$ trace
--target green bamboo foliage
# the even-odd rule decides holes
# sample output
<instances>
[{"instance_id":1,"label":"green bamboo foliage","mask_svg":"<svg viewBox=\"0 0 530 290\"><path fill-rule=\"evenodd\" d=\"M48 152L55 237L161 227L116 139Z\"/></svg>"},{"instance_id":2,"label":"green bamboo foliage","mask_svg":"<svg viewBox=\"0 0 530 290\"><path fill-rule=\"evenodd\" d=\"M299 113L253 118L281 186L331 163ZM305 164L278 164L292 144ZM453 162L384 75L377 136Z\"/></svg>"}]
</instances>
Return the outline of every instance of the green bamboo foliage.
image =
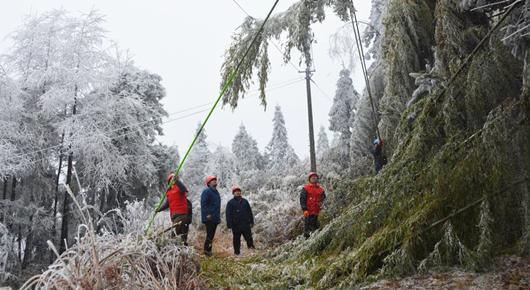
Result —
<instances>
[{"instance_id":1,"label":"green bamboo foliage","mask_svg":"<svg viewBox=\"0 0 530 290\"><path fill-rule=\"evenodd\" d=\"M379 111L381 118L379 125L382 137L390 156L397 145L394 134L406 104L415 89L414 80L408 73L424 70L426 62L432 61L431 47L433 43L434 33L432 12L426 1L398 0L392 0L388 3L386 16L382 19L386 29L382 41L382 57L386 64L385 79L386 85L383 98L379 102Z\"/></svg>"},{"instance_id":2,"label":"green bamboo foliage","mask_svg":"<svg viewBox=\"0 0 530 290\"><path fill-rule=\"evenodd\" d=\"M223 105L229 105L234 110L237 106L239 99L244 97L253 82L255 70L259 83L261 104L266 107L265 89L270 69L270 63L268 55L268 41L272 39L279 40L283 35L286 40L282 45L284 62L288 63L291 59L291 53L294 48L302 54L299 60L300 64L304 63L308 68L312 65L311 46L315 39L311 25L325 20L325 7L332 7L333 11L340 19L345 21L349 20L349 14L350 0L302 0L295 3L285 11L271 16L250 52L233 79L232 83L228 87L223 97ZM231 75L263 21L249 16L245 20L232 37L232 44L226 51L224 56L225 60L221 69L221 89L226 84Z\"/></svg>"}]
</instances>

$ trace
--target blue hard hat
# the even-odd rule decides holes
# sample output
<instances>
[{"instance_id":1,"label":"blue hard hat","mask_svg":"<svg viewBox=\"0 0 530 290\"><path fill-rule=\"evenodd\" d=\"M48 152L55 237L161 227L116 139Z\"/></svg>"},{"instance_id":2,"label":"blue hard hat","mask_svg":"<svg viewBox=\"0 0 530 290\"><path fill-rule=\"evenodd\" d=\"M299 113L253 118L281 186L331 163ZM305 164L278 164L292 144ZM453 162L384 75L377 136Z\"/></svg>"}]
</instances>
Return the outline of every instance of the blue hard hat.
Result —
<instances>
[{"instance_id":1,"label":"blue hard hat","mask_svg":"<svg viewBox=\"0 0 530 290\"><path fill-rule=\"evenodd\" d=\"M374 144L373 142L374 145L378 143L379 143L379 139L374 140Z\"/></svg>"}]
</instances>

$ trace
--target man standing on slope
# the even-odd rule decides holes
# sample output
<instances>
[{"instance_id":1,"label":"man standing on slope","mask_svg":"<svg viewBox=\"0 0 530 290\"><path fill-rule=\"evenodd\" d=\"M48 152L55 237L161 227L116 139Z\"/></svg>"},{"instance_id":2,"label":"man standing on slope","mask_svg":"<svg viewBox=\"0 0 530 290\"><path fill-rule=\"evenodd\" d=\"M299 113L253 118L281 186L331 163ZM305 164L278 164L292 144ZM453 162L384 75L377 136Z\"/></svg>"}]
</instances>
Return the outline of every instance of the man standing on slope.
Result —
<instances>
[{"instance_id":1,"label":"man standing on slope","mask_svg":"<svg viewBox=\"0 0 530 290\"><path fill-rule=\"evenodd\" d=\"M316 172L311 172L308 176L309 182L310 183L303 187L300 196L300 200L301 206L305 219L304 237L308 238L311 232L315 231L319 228L318 217L321 210L322 205L326 197L324 189L318 184L319 177Z\"/></svg>"},{"instance_id":2,"label":"man standing on slope","mask_svg":"<svg viewBox=\"0 0 530 290\"><path fill-rule=\"evenodd\" d=\"M252 211L249 202L241 196L241 189L237 186L233 186L232 191L234 198L229 201L226 208L226 217L228 229L232 229L233 235L233 246L235 255L240 255L241 235L243 235L249 249L255 249L253 242L251 229L254 224L254 220Z\"/></svg>"},{"instance_id":3,"label":"man standing on slope","mask_svg":"<svg viewBox=\"0 0 530 290\"><path fill-rule=\"evenodd\" d=\"M172 179L173 181L171 188L167 191L166 196L167 197L164 202L157 211L158 212L165 210L168 208L170 209L171 219L172 220L174 233L182 238L183 235L185 234L183 230L187 221L188 210L187 201L187 195L188 191L184 185L180 180L178 175L170 174L167 180L168 186Z\"/></svg>"},{"instance_id":4,"label":"man standing on slope","mask_svg":"<svg viewBox=\"0 0 530 290\"><path fill-rule=\"evenodd\" d=\"M204 247L204 251L205 255L210 256L212 255L212 244L215 234L217 226L221 223L220 214L220 210L221 200L219 192L217 190L217 178L210 176L206 180L207 188L202 192L201 199L201 213L202 223L204 223L206 227L206 237Z\"/></svg>"}]
</instances>

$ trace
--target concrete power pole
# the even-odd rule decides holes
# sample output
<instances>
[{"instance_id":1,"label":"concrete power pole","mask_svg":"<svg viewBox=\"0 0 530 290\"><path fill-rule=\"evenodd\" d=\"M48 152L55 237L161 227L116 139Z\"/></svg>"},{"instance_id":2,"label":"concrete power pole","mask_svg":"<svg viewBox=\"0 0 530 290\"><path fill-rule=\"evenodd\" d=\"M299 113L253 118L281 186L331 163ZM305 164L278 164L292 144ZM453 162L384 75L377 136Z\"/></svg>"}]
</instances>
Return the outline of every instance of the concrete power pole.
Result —
<instances>
[{"instance_id":1,"label":"concrete power pole","mask_svg":"<svg viewBox=\"0 0 530 290\"><path fill-rule=\"evenodd\" d=\"M308 115L309 132L310 146L310 154L311 168L311 172L317 172L316 162L315 145L314 137L313 120L312 108L311 95L311 88L310 84L311 78L311 73L316 71L312 70L308 67L305 71L299 71L299 73L306 73L306 87L307 93Z\"/></svg>"}]
</instances>

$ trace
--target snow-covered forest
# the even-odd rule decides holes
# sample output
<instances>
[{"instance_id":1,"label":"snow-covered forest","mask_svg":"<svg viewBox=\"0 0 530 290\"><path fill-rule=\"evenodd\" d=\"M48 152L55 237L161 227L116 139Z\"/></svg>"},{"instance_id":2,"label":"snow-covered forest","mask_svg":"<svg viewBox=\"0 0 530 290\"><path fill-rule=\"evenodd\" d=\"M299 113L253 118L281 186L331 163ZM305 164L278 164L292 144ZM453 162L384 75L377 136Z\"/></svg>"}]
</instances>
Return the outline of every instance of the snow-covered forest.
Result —
<instances>
[{"instance_id":1,"label":"snow-covered forest","mask_svg":"<svg viewBox=\"0 0 530 290\"><path fill-rule=\"evenodd\" d=\"M490 272L509 255L511 261L530 261L530 75L529 32L530 2L521 0L373 0L369 22L361 26L359 43L364 47L368 88L355 88L353 71L360 59L354 34L357 26L354 1L298 1L285 11L275 11L268 21L248 16L234 33L232 44L226 48L220 79L221 89L231 78L222 102L235 109L254 81L259 84L262 105L267 105L267 83L270 70L269 41L281 41L286 64L295 50L301 54L300 61L311 67L311 45L317 38L311 27L336 16L346 25L334 35L329 56L349 60L337 74L331 110L314 109L313 114L328 115L331 137L319 123L315 128L318 172L327 197L318 219L322 227L307 239L302 237L303 219L299 196L310 169L310 159L298 156L291 144L305 140L289 140L285 115L294 113L273 105L272 134L264 150L260 150L253 133L242 123L228 146L208 142L208 125L197 124L198 137L179 173L194 209L187 247L163 232L171 223L167 213L157 214L149 231L144 232L167 187L167 176L177 168L182 158L177 147L158 143L166 111L161 102L167 95L160 76L136 65L133 57L116 45L109 49L103 45L106 32L102 15L95 11L75 17L61 9L26 17L21 26L11 34L13 45L0 60L0 175L3 192L0 201L0 285L30 289L299 289L350 289L356 287L397 287L378 283L457 269L471 273ZM217 176L222 203L222 219L234 185L240 185L253 210L255 219L253 231L257 251L233 258L231 234L223 220L213 244L213 258L202 255L205 227L201 224L200 197L207 176ZM376 175L372 153L374 139L381 139L388 164ZM523 276L484 285L494 288L530 286L530 281ZM247 56L245 50L263 23L263 30Z\"/></svg>"}]
</instances>

